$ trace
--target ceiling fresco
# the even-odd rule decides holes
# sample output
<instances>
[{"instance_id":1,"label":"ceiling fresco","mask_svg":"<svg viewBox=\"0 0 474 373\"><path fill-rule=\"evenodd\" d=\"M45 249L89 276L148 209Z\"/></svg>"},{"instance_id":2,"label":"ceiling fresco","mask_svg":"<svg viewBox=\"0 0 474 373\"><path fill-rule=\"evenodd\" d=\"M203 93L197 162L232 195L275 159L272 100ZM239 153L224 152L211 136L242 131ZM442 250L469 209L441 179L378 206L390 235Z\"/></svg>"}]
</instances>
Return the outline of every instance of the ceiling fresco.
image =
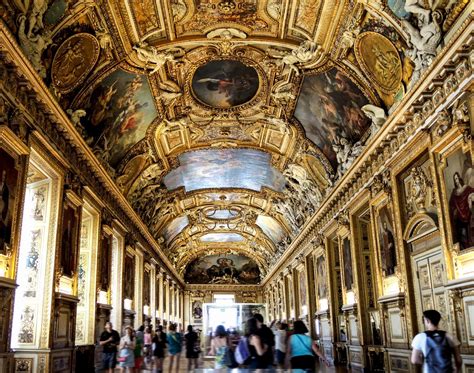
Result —
<instances>
[{"instance_id":1,"label":"ceiling fresco","mask_svg":"<svg viewBox=\"0 0 474 373\"><path fill-rule=\"evenodd\" d=\"M248 189L259 191L265 186L276 191L281 191L285 182L284 178L280 172L272 167L270 161L270 155L262 151L251 149L205 149L184 153L178 156L180 166L164 176L164 183L169 191L184 185L186 192L202 189L237 188Z\"/></svg>"},{"instance_id":2,"label":"ceiling fresco","mask_svg":"<svg viewBox=\"0 0 474 373\"><path fill-rule=\"evenodd\" d=\"M17 40L22 50L77 129L177 270L190 281L209 281L235 283L257 283L285 251L384 124L387 117L421 76L441 40L439 31L428 41L416 37L426 28L447 32L468 2L462 0L408 3L403 0L354 1L298 0L287 2L276 0L165 0L31 1L5 0L0 5L0 16Z\"/></svg>"}]
</instances>

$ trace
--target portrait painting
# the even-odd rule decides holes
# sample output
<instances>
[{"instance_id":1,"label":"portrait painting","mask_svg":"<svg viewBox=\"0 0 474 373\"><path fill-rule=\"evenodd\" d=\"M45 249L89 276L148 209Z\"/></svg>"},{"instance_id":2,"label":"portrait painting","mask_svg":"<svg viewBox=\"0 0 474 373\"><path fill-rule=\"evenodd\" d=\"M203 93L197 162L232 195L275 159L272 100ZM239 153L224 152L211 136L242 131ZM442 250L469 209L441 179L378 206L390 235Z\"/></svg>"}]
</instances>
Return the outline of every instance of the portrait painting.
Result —
<instances>
[{"instance_id":1,"label":"portrait painting","mask_svg":"<svg viewBox=\"0 0 474 373\"><path fill-rule=\"evenodd\" d=\"M101 238L100 253L100 261L99 265L100 271L99 282L101 290L106 291L109 289L111 278L111 273L112 267L111 269L112 259L112 236L107 234L103 233Z\"/></svg>"},{"instance_id":2,"label":"portrait painting","mask_svg":"<svg viewBox=\"0 0 474 373\"><path fill-rule=\"evenodd\" d=\"M356 84L338 68L332 68L328 71L305 77L295 111L295 116L303 126L307 137L321 150L335 168L337 168L336 154L332 146L335 140L344 137L353 143L361 139L370 126L370 121L361 110L362 106L370 103Z\"/></svg>"},{"instance_id":3,"label":"portrait painting","mask_svg":"<svg viewBox=\"0 0 474 373\"><path fill-rule=\"evenodd\" d=\"M124 259L124 270L123 279L124 299L129 299L134 300L134 293L135 271L135 258L131 254L127 252ZM166 298L163 303L166 304ZM166 292L163 293L166 295Z\"/></svg>"},{"instance_id":4,"label":"portrait painting","mask_svg":"<svg viewBox=\"0 0 474 373\"><path fill-rule=\"evenodd\" d=\"M116 167L128 149L144 137L149 126L157 115L156 109L148 81L146 76L131 73L118 69L105 78L92 92L84 106L87 115L80 120L84 128L84 135L88 144L103 159L107 160L112 167Z\"/></svg>"},{"instance_id":5,"label":"portrait painting","mask_svg":"<svg viewBox=\"0 0 474 373\"><path fill-rule=\"evenodd\" d=\"M12 235L13 219L16 208L17 198L19 191L18 185L19 181L19 171L15 168L16 164L15 159L8 154L5 150L0 149L0 254L5 254L12 249Z\"/></svg>"},{"instance_id":6,"label":"portrait painting","mask_svg":"<svg viewBox=\"0 0 474 373\"><path fill-rule=\"evenodd\" d=\"M247 103L257 94L259 87L259 77L257 71L252 67L245 65L243 62L234 60L214 60L206 63L196 69L192 79L192 91L196 99L205 104L217 108L229 108Z\"/></svg>"},{"instance_id":7,"label":"portrait painting","mask_svg":"<svg viewBox=\"0 0 474 373\"><path fill-rule=\"evenodd\" d=\"M347 237L343 239L342 247L343 253L343 258L344 264L343 262L344 270L344 284L346 291L348 291L352 289L353 283L353 273L352 264L351 247L350 241L348 237Z\"/></svg>"},{"instance_id":8,"label":"portrait painting","mask_svg":"<svg viewBox=\"0 0 474 373\"><path fill-rule=\"evenodd\" d=\"M145 269L143 273L143 304L149 306L150 304L151 295L150 290L150 271L146 269Z\"/></svg>"},{"instance_id":9,"label":"portrait painting","mask_svg":"<svg viewBox=\"0 0 474 373\"><path fill-rule=\"evenodd\" d=\"M460 250L465 250L474 246L474 220L473 212L474 190L474 173L472 165L472 159L469 153L464 153L460 148L446 159L446 166L444 170L444 179L451 230L453 244L458 244Z\"/></svg>"},{"instance_id":10,"label":"portrait painting","mask_svg":"<svg viewBox=\"0 0 474 373\"><path fill-rule=\"evenodd\" d=\"M317 258L316 263L316 276L317 286L318 300L327 298L327 279L326 264L325 257L322 255Z\"/></svg>"},{"instance_id":11,"label":"portrait painting","mask_svg":"<svg viewBox=\"0 0 474 373\"><path fill-rule=\"evenodd\" d=\"M389 276L394 274L397 263L396 245L395 241L394 228L391 210L388 204L385 204L378 212L377 221L379 241L380 253L382 267L382 271L385 276Z\"/></svg>"},{"instance_id":12,"label":"portrait painting","mask_svg":"<svg viewBox=\"0 0 474 373\"><path fill-rule=\"evenodd\" d=\"M260 270L258 266L254 261L247 257L238 255L209 255L197 259L191 262L186 269L184 277L185 282L203 284L207 283L218 284L258 284L260 281Z\"/></svg>"},{"instance_id":13,"label":"portrait painting","mask_svg":"<svg viewBox=\"0 0 474 373\"><path fill-rule=\"evenodd\" d=\"M283 190L286 181L283 175L271 165L271 158L270 154L260 150L239 148L241 149L209 149L195 150L183 153L178 156L180 166L174 169L164 177L164 183L168 190L173 190L184 185L186 192L203 189L220 188L239 188L260 191L263 186L279 192Z\"/></svg>"},{"instance_id":14,"label":"portrait painting","mask_svg":"<svg viewBox=\"0 0 474 373\"><path fill-rule=\"evenodd\" d=\"M299 311L303 312L302 308L306 306L307 304L307 294L305 273L304 271L300 271L298 272L299 288L300 302L301 310Z\"/></svg>"},{"instance_id":15,"label":"portrait painting","mask_svg":"<svg viewBox=\"0 0 474 373\"><path fill-rule=\"evenodd\" d=\"M197 300L192 302L192 313L194 320L194 322L202 320L203 311L202 306L202 302Z\"/></svg>"},{"instance_id":16,"label":"portrait painting","mask_svg":"<svg viewBox=\"0 0 474 373\"><path fill-rule=\"evenodd\" d=\"M78 251L78 237L79 223L77 207L73 206L69 203L66 200L63 207L62 225L61 238L60 265L65 276L72 276L76 270L76 259Z\"/></svg>"}]
</instances>

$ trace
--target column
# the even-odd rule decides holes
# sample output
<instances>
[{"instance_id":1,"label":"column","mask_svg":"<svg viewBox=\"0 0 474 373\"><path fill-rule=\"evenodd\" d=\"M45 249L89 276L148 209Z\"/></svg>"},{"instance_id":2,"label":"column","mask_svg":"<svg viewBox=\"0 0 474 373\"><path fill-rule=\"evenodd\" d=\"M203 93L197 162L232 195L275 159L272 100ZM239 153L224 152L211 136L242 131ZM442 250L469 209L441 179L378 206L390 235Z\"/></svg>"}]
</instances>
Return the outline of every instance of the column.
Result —
<instances>
[{"instance_id":1,"label":"column","mask_svg":"<svg viewBox=\"0 0 474 373\"><path fill-rule=\"evenodd\" d=\"M142 293L143 285L143 272L144 266L143 253L143 249L137 245L135 253L136 253L135 268L135 291L134 308L136 320L134 324L135 328L137 328L143 324L143 291Z\"/></svg>"}]
</instances>

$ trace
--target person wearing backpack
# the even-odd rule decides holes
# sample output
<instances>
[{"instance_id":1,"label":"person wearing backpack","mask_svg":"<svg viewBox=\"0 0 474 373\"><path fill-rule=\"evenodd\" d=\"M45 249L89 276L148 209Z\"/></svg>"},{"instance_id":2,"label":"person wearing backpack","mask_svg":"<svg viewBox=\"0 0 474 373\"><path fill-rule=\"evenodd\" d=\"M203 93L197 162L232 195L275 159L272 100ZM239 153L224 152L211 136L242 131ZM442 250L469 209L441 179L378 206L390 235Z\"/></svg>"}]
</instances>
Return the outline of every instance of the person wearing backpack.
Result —
<instances>
[{"instance_id":1,"label":"person wearing backpack","mask_svg":"<svg viewBox=\"0 0 474 373\"><path fill-rule=\"evenodd\" d=\"M170 372L174 371L173 370L174 361L176 361L176 371L179 372L180 359L180 355L182 350L182 335L176 331L176 324L170 324L168 328L169 330L167 335L168 351L170 356L169 371Z\"/></svg>"},{"instance_id":2,"label":"person wearing backpack","mask_svg":"<svg viewBox=\"0 0 474 373\"><path fill-rule=\"evenodd\" d=\"M418 334L414 338L412 344L413 352L412 350L411 361L414 364L423 364L423 373L430 373L461 372L462 360L459 348L460 342L453 336L442 330L437 329L441 318L440 312L434 310L427 310L423 312L423 320L426 331ZM452 360L454 356L455 366L453 368Z\"/></svg>"}]
</instances>

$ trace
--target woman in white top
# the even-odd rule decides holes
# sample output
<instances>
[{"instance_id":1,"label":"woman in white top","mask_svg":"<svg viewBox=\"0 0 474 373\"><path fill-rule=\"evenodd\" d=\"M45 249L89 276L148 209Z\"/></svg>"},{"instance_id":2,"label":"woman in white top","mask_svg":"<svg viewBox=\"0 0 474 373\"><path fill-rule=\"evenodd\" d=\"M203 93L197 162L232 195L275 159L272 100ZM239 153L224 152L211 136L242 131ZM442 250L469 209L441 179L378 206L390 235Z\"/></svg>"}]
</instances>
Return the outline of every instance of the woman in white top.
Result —
<instances>
[{"instance_id":1,"label":"woman in white top","mask_svg":"<svg viewBox=\"0 0 474 373\"><path fill-rule=\"evenodd\" d=\"M286 323L276 322L277 329L275 333L275 346L277 363L279 368L284 368L285 361L286 347L288 335L288 326Z\"/></svg>"},{"instance_id":2,"label":"woman in white top","mask_svg":"<svg viewBox=\"0 0 474 373\"><path fill-rule=\"evenodd\" d=\"M120 351L119 358L119 366L122 372L125 371L129 372L129 371L133 372L135 364L134 353L135 345L134 330L128 326L125 330L125 335L121 339L119 347Z\"/></svg>"},{"instance_id":3,"label":"woman in white top","mask_svg":"<svg viewBox=\"0 0 474 373\"><path fill-rule=\"evenodd\" d=\"M215 331L215 336L212 338L211 343L210 355L215 357L215 369L223 369L227 368L226 363L226 355L229 348L227 333L223 325L218 325Z\"/></svg>"}]
</instances>

